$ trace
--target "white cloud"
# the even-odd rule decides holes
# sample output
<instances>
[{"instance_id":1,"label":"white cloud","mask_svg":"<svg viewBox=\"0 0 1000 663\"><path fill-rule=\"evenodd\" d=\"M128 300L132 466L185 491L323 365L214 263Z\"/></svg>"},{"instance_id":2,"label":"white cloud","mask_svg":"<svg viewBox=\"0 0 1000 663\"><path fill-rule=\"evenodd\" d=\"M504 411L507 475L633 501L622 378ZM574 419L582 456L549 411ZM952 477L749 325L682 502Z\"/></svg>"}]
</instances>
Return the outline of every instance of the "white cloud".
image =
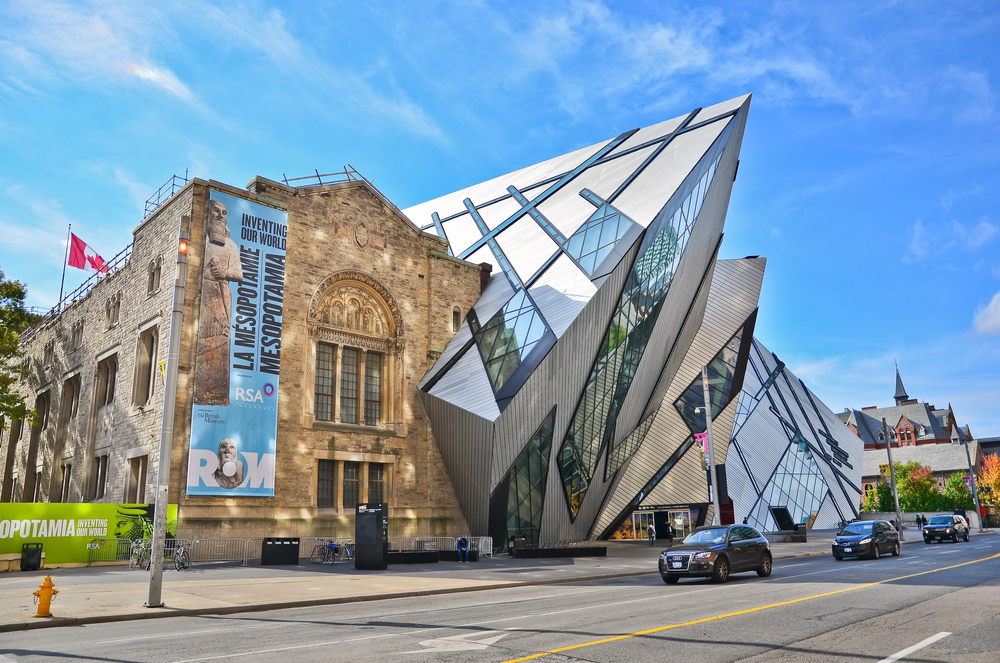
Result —
<instances>
[{"instance_id":1,"label":"white cloud","mask_svg":"<svg viewBox=\"0 0 1000 663\"><path fill-rule=\"evenodd\" d=\"M987 305L977 310L973 319L974 328L979 334L996 335L1000 336L1000 292L998 292Z\"/></svg>"},{"instance_id":2,"label":"white cloud","mask_svg":"<svg viewBox=\"0 0 1000 663\"><path fill-rule=\"evenodd\" d=\"M62 81L82 85L126 84L137 80L169 93L188 103L197 103L191 92L168 67L151 60L147 53L158 41L165 24L164 17L151 7L97 3L84 7L37 0L29 3L14 3L7 9L6 26L0 33L16 40L18 46L4 51L18 56L4 76L15 79L20 74L44 82Z\"/></svg>"}]
</instances>

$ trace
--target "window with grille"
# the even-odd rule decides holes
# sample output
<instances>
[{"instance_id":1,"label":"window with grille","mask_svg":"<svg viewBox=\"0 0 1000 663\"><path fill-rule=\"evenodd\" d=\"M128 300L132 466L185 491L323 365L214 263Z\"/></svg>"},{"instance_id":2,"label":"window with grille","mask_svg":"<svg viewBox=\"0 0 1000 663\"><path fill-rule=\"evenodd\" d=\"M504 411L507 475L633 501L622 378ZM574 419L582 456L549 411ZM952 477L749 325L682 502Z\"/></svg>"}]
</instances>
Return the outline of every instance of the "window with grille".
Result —
<instances>
[{"instance_id":1,"label":"window with grille","mask_svg":"<svg viewBox=\"0 0 1000 663\"><path fill-rule=\"evenodd\" d=\"M133 400L134 406L141 407L148 405L154 392L158 333L157 327L153 326L140 334L139 344L137 349L135 386Z\"/></svg>"},{"instance_id":2,"label":"window with grille","mask_svg":"<svg viewBox=\"0 0 1000 663\"><path fill-rule=\"evenodd\" d=\"M93 500L99 500L104 498L106 490L107 477L108 455L98 457L93 460L94 466Z\"/></svg>"},{"instance_id":3,"label":"window with grille","mask_svg":"<svg viewBox=\"0 0 1000 663\"><path fill-rule=\"evenodd\" d=\"M341 390L340 407L341 423L358 424L358 350L353 348L344 348L342 353L341 374Z\"/></svg>"},{"instance_id":4,"label":"window with grille","mask_svg":"<svg viewBox=\"0 0 1000 663\"><path fill-rule=\"evenodd\" d=\"M322 421L334 421L334 392L336 351L335 346L325 343L318 343L317 350L315 388L315 419Z\"/></svg>"},{"instance_id":5,"label":"window with grille","mask_svg":"<svg viewBox=\"0 0 1000 663\"><path fill-rule=\"evenodd\" d=\"M336 462L332 460L319 460L317 494L319 507L336 507L335 492Z\"/></svg>"},{"instance_id":6,"label":"window with grille","mask_svg":"<svg viewBox=\"0 0 1000 663\"><path fill-rule=\"evenodd\" d=\"M366 356L365 369L365 425L379 425L381 421L381 378L382 354L370 352Z\"/></svg>"},{"instance_id":7,"label":"window with grille","mask_svg":"<svg viewBox=\"0 0 1000 663\"><path fill-rule=\"evenodd\" d=\"M345 508L353 508L357 506L359 502L360 486L360 463L356 462L344 461L343 497L343 504Z\"/></svg>"},{"instance_id":8,"label":"window with grille","mask_svg":"<svg viewBox=\"0 0 1000 663\"><path fill-rule=\"evenodd\" d=\"M369 463L368 468L368 503L380 503L385 501L385 472L384 465L379 463Z\"/></svg>"},{"instance_id":9,"label":"window with grille","mask_svg":"<svg viewBox=\"0 0 1000 663\"><path fill-rule=\"evenodd\" d=\"M69 501L70 483L72 468L71 464L62 465L62 475L59 502L64 503Z\"/></svg>"}]
</instances>

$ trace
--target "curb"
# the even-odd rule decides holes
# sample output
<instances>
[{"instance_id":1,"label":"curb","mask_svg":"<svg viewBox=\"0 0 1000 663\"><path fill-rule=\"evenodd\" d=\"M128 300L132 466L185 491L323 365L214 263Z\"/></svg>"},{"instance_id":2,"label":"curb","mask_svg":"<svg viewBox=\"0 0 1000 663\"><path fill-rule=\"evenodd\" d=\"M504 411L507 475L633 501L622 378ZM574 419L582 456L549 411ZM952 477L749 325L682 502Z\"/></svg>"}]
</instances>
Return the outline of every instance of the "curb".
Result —
<instances>
[{"instance_id":1,"label":"curb","mask_svg":"<svg viewBox=\"0 0 1000 663\"><path fill-rule=\"evenodd\" d=\"M616 573L576 578L562 578L433 590L424 590L371 595L268 603L210 608L176 609L160 612L155 611L145 612L72 618L55 617L47 621L0 624L0 633L42 629L48 628L175 617L188 617L208 615L224 615L330 605L336 605L427 596L432 596L525 587L575 583L653 575L659 575L657 570ZM828 551L783 555L774 559L780 560L830 555ZM913 540L902 543L917 543Z\"/></svg>"}]
</instances>

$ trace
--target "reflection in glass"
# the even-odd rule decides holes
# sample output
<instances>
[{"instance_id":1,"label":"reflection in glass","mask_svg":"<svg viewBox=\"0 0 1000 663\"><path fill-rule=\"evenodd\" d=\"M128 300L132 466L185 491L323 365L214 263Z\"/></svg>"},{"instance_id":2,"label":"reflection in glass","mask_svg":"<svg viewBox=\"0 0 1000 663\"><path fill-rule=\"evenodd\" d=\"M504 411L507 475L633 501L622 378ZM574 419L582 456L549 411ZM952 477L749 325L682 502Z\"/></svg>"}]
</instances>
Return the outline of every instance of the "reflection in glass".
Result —
<instances>
[{"instance_id":1,"label":"reflection in glass","mask_svg":"<svg viewBox=\"0 0 1000 663\"><path fill-rule=\"evenodd\" d=\"M520 364L544 335L547 327L523 288L481 328L473 331L494 391L499 391Z\"/></svg>"},{"instance_id":2,"label":"reflection in glass","mask_svg":"<svg viewBox=\"0 0 1000 663\"><path fill-rule=\"evenodd\" d=\"M509 473L509 489L507 507L507 540L516 537L524 537L529 544L537 544L539 540L540 524L547 480L555 414L554 409L515 461Z\"/></svg>"}]
</instances>

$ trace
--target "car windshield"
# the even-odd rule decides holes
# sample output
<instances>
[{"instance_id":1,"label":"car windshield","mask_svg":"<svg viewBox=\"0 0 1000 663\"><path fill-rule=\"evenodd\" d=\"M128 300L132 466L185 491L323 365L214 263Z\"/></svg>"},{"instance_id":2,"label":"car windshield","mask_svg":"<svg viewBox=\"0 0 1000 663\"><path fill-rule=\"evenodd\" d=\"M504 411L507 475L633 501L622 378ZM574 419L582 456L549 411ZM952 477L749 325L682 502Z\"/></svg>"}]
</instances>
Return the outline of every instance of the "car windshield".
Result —
<instances>
[{"instance_id":1,"label":"car windshield","mask_svg":"<svg viewBox=\"0 0 1000 663\"><path fill-rule=\"evenodd\" d=\"M715 544L725 542L727 532L727 528L712 528L693 532L684 539L682 543L689 544Z\"/></svg>"},{"instance_id":2,"label":"car windshield","mask_svg":"<svg viewBox=\"0 0 1000 663\"><path fill-rule=\"evenodd\" d=\"M953 518L950 516L934 516L929 520L928 524L932 525L936 525L953 524Z\"/></svg>"},{"instance_id":3,"label":"car windshield","mask_svg":"<svg viewBox=\"0 0 1000 663\"><path fill-rule=\"evenodd\" d=\"M859 522L857 523L851 523L847 525L841 533L841 535L849 536L854 535L863 535L870 534L874 523L868 522L863 523Z\"/></svg>"}]
</instances>

